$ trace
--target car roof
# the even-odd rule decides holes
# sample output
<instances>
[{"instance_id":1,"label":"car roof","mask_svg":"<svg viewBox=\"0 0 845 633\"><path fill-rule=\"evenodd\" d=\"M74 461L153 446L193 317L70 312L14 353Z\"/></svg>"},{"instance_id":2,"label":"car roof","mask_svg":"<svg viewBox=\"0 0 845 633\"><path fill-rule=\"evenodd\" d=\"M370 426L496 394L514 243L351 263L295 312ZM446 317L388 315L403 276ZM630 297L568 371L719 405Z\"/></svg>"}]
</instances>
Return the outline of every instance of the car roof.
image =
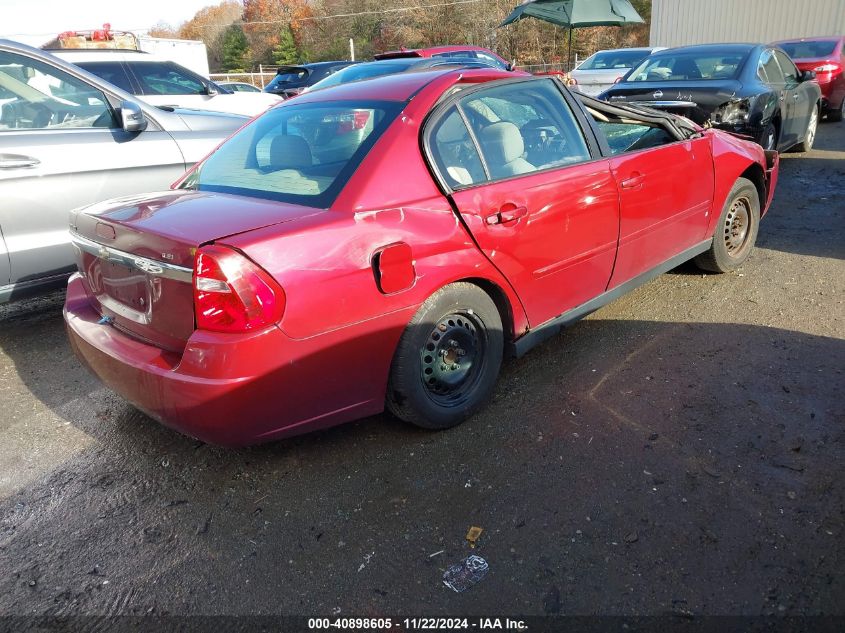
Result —
<instances>
[{"instance_id":1,"label":"car roof","mask_svg":"<svg viewBox=\"0 0 845 633\"><path fill-rule=\"evenodd\" d=\"M354 81L302 94L296 97L295 103L305 103L360 99L376 101L407 101L429 84L446 75L453 74L456 82L460 77L468 75L480 81L513 77L513 73L493 68L441 68L433 67L414 72L404 72L384 75L361 81ZM387 60L371 63L384 64Z\"/></svg>"},{"instance_id":2,"label":"car roof","mask_svg":"<svg viewBox=\"0 0 845 633\"><path fill-rule=\"evenodd\" d=\"M139 51L119 49L53 49L48 52L74 63L97 61L138 62L172 62L173 60L143 51Z\"/></svg>"},{"instance_id":3,"label":"car roof","mask_svg":"<svg viewBox=\"0 0 845 633\"><path fill-rule=\"evenodd\" d=\"M721 54L719 53L729 54L746 53L763 46L762 44L750 43L721 43L719 44L706 44L675 47L655 52L651 55L656 56L661 56L675 53L680 51L687 52L697 52L703 54Z\"/></svg>"},{"instance_id":4,"label":"car roof","mask_svg":"<svg viewBox=\"0 0 845 633\"><path fill-rule=\"evenodd\" d=\"M382 58L395 57L428 57L440 53L444 53L466 51L478 51L495 54L488 49L482 47L471 45L445 45L439 46L411 49L402 48L397 50L387 51L373 55L377 60Z\"/></svg>"},{"instance_id":5,"label":"car roof","mask_svg":"<svg viewBox=\"0 0 845 633\"><path fill-rule=\"evenodd\" d=\"M338 60L334 61L313 62L298 64L283 64L279 66L277 72L286 70L287 69L316 69L341 65L350 65L359 63L360 62L345 60Z\"/></svg>"},{"instance_id":6,"label":"car roof","mask_svg":"<svg viewBox=\"0 0 845 633\"><path fill-rule=\"evenodd\" d=\"M810 42L819 41L833 41L837 42L845 39L845 36L833 35L835 36L816 36L785 39L776 41L771 44L776 45L790 43Z\"/></svg>"}]
</instances>

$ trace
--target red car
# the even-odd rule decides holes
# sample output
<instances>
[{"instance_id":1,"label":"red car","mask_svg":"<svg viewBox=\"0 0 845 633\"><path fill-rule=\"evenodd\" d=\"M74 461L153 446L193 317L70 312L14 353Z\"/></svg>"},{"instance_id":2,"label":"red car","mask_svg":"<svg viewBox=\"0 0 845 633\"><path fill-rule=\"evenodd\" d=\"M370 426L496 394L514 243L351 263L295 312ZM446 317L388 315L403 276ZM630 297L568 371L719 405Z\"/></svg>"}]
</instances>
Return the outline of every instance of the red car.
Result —
<instances>
[{"instance_id":1,"label":"red car","mask_svg":"<svg viewBox=\"0 0 845 633\"><path fill-rule=\"evenodd\" d=\"M822 107L829 121L841 121L845 112L845 37L836 36L832 37L818 37L776 42L775 44L786 52L801 71L814 71L822 92Z\"/></svg>"},{"instance_id":2,"label":"red car","mask_svg":"<svg viewBox=\"0 0 845 633\"><path fill-rule=\"evenodd\" d=\"M454 426L480 409L492 394L504 355L520 355L564 326L691 257L705 270L732 271L744 262L754 246L760 217L770 204L777 176L777 154L718 130L704 130L677 115L574 97L559 80L480 69L403 73L308 93L272 109L240 130L168 191L101 203L71 214L71 231L80 269L69 283L64 316L75 353L111 388L164 424L212 443L240 445L289 436L389 410L402 419L429 429Z\"/></svg>"},{"instance_id":3,"label":"red car","mask_svg":"<svg viewBox=\"0 0 845 633\"><path fill-rule=\"evenodd\" d=\"M476 59L487 63L493 67L505 70L513 70L513 65L488 49L475 46L466 45L462 46L441 46L418 49L410 49L402 48L398 50L385 52L373 55L375 60L416 57L425 58L441 57L463 59Z\"/></svg>"}]
</instances>

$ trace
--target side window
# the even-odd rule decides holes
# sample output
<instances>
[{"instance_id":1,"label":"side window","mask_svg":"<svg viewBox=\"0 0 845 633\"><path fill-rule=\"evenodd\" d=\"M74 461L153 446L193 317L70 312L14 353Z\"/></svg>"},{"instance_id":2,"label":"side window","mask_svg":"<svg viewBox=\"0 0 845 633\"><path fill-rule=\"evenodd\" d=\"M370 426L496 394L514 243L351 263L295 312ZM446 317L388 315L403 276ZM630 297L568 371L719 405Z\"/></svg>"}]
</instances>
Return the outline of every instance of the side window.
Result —
<instances>
[{"instance_id":1,"label":"side window","mask_svg":"<svg viewBox=\"0 0 845 633\"><path fill-rule=\"evenodd\" d=\"M145 62L131 63L132 69L140 81L144 94L155 95L199 95L207 92L205 83L195 77L188 71L172 63Z\"/></svg>"},{"instance_id":2,"label":"side window","mask_svg":"<svg viewBox=\"0 0 845 633\"><path fill-rule=\"evenodd\" d=\"M469 121L492 179L499 179L588 160L590 154L581 129L571 109L551 80L546 80L505 85L473 93L461 101L460 106Z\"/></svg>"},{"instance_id":3,"label":"side window","mask_svg":"<svg viewBox=\"0 0 845 633\"><path fill-rule=\"evenodd\" d=\"M486 180L484 170L476 148L470 136L467 127L454 105L447 115L437 122L430 137L431 149L438 169L451 187L458 188L475 184Z\"/></svg>"},{"instance_id":4,"label":"side window","mask_svg":"<svg viewBox=\"0 0 845 633\"><path fill-rule=\"evenodd\" d=\"M774 51L775 56L782 71L787 85L791 87L796 85L799 83L798 76L799 74L797 68L787 55L780 51Z\"/></svg>"},{"instance_id":5,"label":"side window","mask_svg":"<svg viewBox=\"0 0 845 633\"><path fill-rule=\"evenodd\" d=\"M476 51L476 57L494 66L495 67L504 69L505 67L501 61L490 55L480 51Z\"/></svg>"},{"instance_id":6,"label":"side window","mask_svg":"<svg viewBox=\"0 0 845 633\"><path fill-rule=\"evenodd\" d=\"M0 132L13 129L107 128L116 126L115 118L104 94L92 86L44 62L8 52L0 52Z\"/></svg>"},{"instance_id":7,"label":"side window","mask_svg":"<svg viewBox=\"0 0 845 633\"><path fill-rule=\"evenodd\" d=\"M604 135L613 155L658 147L676 141L666 130L658 126L641 123L620 122L613 120L608 121L596 119L597 126Z\"/></svg>"},{"instance_id":8,"label":"side window","mask_svg":"<svg viewBox=\"0 0 845 633\"><path fill-rule=\"evenodd\" d=\"M763 61L758 61L757 68L757 75L758 79L764 83L770 83L770 82L766 73L765 67L762 62Z\"/></svg>"},{"instance_id":9,"label":"side window","mask_svg":"<svg viewBox=\"0 0 845 633\"><path fill-rule=\"evenodd\" d=\"M452 52L438 53L431 56L434 57L457 58L464 59L476 59L476 54L472 51L450 51Z\"/></svg>"},{"instance_id":10,"label":"side window","mask_svg":"<svg viewBox=\"0 0 845 633\"><path fill-rule=\"evenodd\" d=\"M85 62L78 65L93 74L131 94L134 94L135 90L131 83L124 66L118 61L104 62Z\"/></svg>"},{"instance_id":11,"label":"side window","mask_svg":"<svg viewBox=\"0 0 845 633\"><path fill-rule=\"evenodd\" d=\"M769 84L776 86L783 86L785 83L785 78L774 56L774 51L770 50L765 50L762 54L760 60L765 72Z\"/></svg>"}]
</instances>

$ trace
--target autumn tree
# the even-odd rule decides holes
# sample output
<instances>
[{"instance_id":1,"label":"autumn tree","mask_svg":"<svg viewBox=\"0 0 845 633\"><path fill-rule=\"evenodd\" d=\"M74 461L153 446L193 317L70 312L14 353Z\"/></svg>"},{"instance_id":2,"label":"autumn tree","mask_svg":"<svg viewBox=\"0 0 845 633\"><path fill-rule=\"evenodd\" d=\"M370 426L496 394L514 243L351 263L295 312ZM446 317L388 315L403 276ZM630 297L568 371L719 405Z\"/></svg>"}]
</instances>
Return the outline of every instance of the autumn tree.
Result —
<instances>
[{"instance_id":1,"label":"autumn tree","mask_svg":"<svg viewBox=\"0 0 845 633\"><path fill-rule=\"evenodd\" d=\"M233 0L227 0L216 5L206 7L198 11L191 20L183 23L179 29L178 36L183 39L201 40L205 43L208 53L209 65L212 70L218 70L224 66L223 59L223 52L224 36L231 25L240 20L243 12L243 7L240 2Z\"/></svg>"},{"instance_id":2,"label":"autumn tree","mask_svg":"<svg viewBox=\"0 0 845 633\"><path fill-rule=\"evenodd\" d=\"M280 42L282 25L288 25L295 41L304 20L312 16L312 10L307 0L244 0L243 20L245 33L249 41L253 63L273 63L273 50Z\"/></svg>"},{"instance_id":3,"label":"autumn tree","mask_svg":"<svg viewBox=\"0 0 845 633\"><path fill-rule=\"evenodd\" d=\"M180 38L178 30L173 28L168 22L160 21L149 29L148 33L151 37L162 38Z\"/></svg>"}]
</instances>

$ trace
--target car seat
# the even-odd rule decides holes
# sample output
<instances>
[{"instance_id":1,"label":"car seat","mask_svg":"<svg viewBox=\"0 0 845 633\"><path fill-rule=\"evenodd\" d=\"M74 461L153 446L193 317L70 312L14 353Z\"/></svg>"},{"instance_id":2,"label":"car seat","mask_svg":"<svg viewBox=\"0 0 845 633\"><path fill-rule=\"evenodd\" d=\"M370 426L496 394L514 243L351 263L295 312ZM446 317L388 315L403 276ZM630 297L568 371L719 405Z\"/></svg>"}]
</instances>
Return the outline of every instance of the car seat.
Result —
<instances>
[{"instance_id":1,"label":"car seat","mask_svg":"<svg viewBox=\"0 0 845 633\"><path fill-rule=\"evenodd\" d=\"M269 156L269 169L273 171L287 169L299 170L313 166L312 154L308 142L299 135L278 135L271 141Z\"/></svg>"},{"instance_id":2,"label":"car seat","mask_svg":"<svg viewBox=\"0 0 845 633\"><path fill-rule=\"evenodd\" d=\"M511 122L501 121L487 126L481 131L479 140L488 163L488 167L493 178L502 178L534 171L536 167L523 158L525 147L523 138L517 126Z\"/></svg>"}]
</instances>

